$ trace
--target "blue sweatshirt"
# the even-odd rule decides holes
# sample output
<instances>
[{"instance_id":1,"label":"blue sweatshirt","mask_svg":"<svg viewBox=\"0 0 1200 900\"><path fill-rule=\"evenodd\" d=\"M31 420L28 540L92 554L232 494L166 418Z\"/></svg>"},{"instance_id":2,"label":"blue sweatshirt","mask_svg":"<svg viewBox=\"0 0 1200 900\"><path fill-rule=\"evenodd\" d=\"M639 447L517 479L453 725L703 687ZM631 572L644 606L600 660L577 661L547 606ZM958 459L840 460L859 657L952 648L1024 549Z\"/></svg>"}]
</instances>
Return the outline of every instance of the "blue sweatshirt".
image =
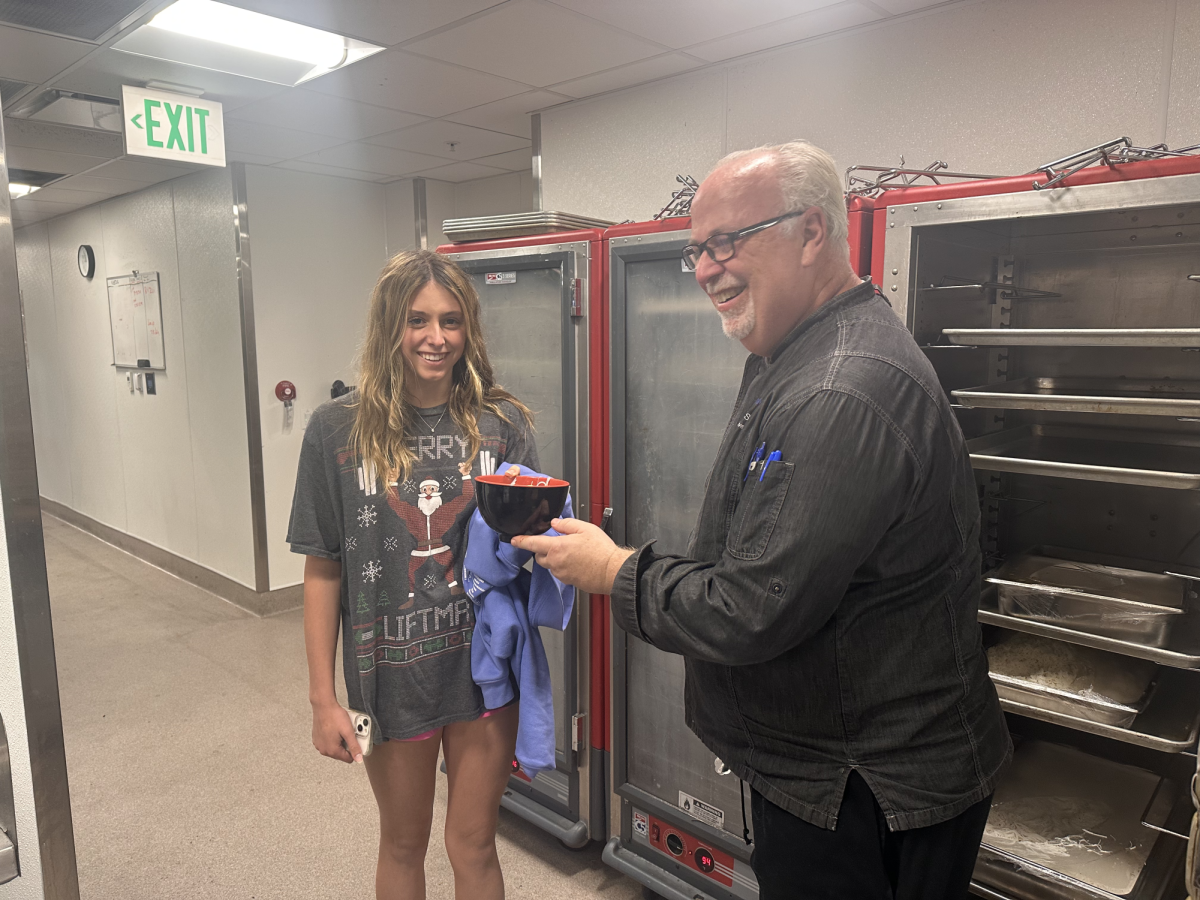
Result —
<instances>
[{"instance_id":1,"label":"blue sweatshirt","mask_svg":"<svg viewBox=\"0 0 1200 900\"><path fill-rule=\"evenodd\" d=\"M471 647L472 672L489 710L501 707L520 697L520 713L515 756L530 779L541 771L555 768L555 715L549 666L538 627L565 630L573 610L574 588L559 581L534 562L531 573L522 567L534 555L501 541L476 510L470 521L467 550L464 561L464 588L473 601L476 621ZM561 518L574 517L569 496ZM522 475L539 474L521 466Z\"/></svg>"}]
</instances>

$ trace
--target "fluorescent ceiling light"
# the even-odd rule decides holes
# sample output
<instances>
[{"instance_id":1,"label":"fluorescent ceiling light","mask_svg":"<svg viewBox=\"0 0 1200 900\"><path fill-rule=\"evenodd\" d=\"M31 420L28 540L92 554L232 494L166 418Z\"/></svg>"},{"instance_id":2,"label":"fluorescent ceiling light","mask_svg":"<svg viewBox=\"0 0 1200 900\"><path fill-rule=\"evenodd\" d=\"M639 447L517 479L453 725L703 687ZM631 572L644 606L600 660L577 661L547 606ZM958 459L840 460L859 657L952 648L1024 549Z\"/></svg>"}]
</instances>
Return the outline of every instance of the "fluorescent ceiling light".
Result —
<instances>
[{"instance_id":1,"label":"fluorescent ceiling light","mask_svg":"<svg viewBox=\"0 0 1200 900\"><path fill-rule=\"evenodd\" d=\"M370 56L384 48L318 29L210 0L178 0L136 31L113 46L118 50L289 85L307 81Z\"/></svg>"},{"instance_id":2,"label":"fluorescent ceiling light","mask_svg":"<svg viewBox=\"0 0 1200 900\"><path fill-rule=\"evenodd\" d=\"M15 199L26 196L38 190L38 186L28 184L9 182L9 191L10 199Z\"/></svg>"}]
</instances>

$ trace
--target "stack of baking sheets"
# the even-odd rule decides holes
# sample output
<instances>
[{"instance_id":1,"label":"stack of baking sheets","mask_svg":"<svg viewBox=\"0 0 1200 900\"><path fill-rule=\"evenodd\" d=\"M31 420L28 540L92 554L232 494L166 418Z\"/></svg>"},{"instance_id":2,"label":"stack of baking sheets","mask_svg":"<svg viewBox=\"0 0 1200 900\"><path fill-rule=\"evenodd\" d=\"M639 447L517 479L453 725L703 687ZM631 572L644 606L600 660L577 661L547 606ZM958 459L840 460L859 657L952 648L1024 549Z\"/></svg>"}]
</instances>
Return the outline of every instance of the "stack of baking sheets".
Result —
<instances>
[{"instance_id":1,"label":"stack of baking sheets","mask_svg":"<svg viewBox=\"0 0 1200 900\"><path fill-rule=\"evenodd\" d=\"M450 241L456 243L507 238L592 228L605 228L615 223L610 221L554 211L536 211L532 212L493 216L449 219L443 221L442 231Z\"/></svg>"}]
</instances>

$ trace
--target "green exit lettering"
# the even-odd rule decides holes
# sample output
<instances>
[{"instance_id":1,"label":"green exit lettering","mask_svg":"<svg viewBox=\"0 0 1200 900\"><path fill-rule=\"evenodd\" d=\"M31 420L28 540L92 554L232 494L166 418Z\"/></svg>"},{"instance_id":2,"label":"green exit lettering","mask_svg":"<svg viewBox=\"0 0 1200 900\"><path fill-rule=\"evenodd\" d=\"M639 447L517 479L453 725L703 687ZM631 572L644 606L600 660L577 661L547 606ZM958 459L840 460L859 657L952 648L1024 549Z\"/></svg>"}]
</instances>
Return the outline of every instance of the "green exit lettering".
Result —
<instances>
[{"instance_id":1,"label":"green exit lettering","mask_svg":"<svg viewBox=\"0 0 1200 900\"><path fill-rule=\"evenodd\" d=\"M146 130L146 142L149 147L163 148L165 141L155 138L155 129L163 127L163 121L153 117L154 110L161 108L166 113L168 132L164 148L189 152L196 152L196 139L198 131L200 155L208 155L207 126L206 120L210 113L207 109L195 108L181 104L176 105L147 98L144 102L143 116L134 116L133 125ZM144 126L137 120L144 117Z\"/></svg>"}]
</instances>

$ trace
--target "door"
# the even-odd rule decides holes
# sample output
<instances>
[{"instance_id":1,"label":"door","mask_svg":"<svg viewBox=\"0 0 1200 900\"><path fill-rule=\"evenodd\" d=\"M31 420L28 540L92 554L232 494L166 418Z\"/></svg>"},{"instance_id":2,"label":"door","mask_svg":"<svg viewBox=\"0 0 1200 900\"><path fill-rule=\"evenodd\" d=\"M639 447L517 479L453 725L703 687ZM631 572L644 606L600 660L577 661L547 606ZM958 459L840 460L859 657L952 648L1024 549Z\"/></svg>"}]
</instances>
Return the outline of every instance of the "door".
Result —
<instances>
[{"instance_id":1,"label":"door","mask_svg":"<svg viewBox=\"0 0 1200 900\"><path fill-rule=\"evenodd\" d=\"M528 406L535 416L535 440L542 472L571 482L575 516L585 516L587 497L586 451L582 456L578 421L587 419L586 326L582 316L573 316L576 272L587 273L588 242L577 243L449 254L471 277L479 294L488 353L497 382ZM587 613L586 597L577 596L575 611L567 630L540 629L550 665L556 720L556 770L543 773L530 782L514 774L513 789L535 800L570 823L556 822L549 829L568 844L587 840L585 798L580 796L579 770L587 764L586 747L573 748L572 717L580 712L581 663L586 664L586 651L581 651ZM539 810L537 824L546 825L546 818ZM565 826L570 834L557 833Z\"/></svg>"},{"instance_id":2,"label":"door","mask_svg":"<svg viewBox=\"0 0 1200 900\"><path fill-rule=\"evenodd\" d=\"M725 337L711 303L679 258L687 231L611 239L612 490L617 541L635 547L655 539L658 553L686 554L703 495L705 483L735 401L747 353L740 344ZM628 802L622 804L622 837L664 865L670 858L644 839L643 828L653 835L658 820L679 826L708 845L749 862L742 834L741 793L737 777L719 773L716 759L684 723L684 668L682 658L613 632L613 761L615 791ZM701 800L704 820L689 815L695 800ZM744 877L720 882L738 881L738 896L749 886ZM705 885L705 891L724 896L716 885ZM638 827L630 828L629 819L636 809ZM699 876L685 854L676 854Z\"/></svg>"}]
</instances>

